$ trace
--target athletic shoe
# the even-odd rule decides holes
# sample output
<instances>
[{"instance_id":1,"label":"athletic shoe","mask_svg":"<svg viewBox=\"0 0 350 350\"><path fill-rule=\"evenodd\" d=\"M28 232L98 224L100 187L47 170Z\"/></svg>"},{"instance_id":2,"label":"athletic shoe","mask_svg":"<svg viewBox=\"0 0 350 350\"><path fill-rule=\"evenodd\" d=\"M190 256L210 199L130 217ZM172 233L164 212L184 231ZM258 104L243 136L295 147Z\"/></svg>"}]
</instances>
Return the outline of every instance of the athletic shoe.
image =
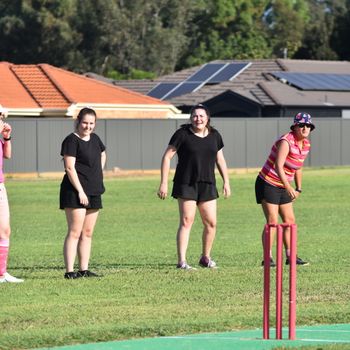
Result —
<instances>
[{"instance_id":1,"label":"athletic shoe","mask_svg":"<svg viewBox=\"0 0 350 350\"><path fill-rule=\"evenodd\" d=\"M64 274L64 278L67 279L75 279L79 277L76 272L67 272Z\"/></svg>"},{"instance_id":2,"label":"athletic shoe","mask_svg":"<svg viewBox=\"0 0 350 350\"><path fill-rule=\"evenodd\" d=\"M22 279L17 278L13 276L6 272L3 276L3 277L0 278L0 283L21 283L25 281Z\"/></svg>"},{"instance_id":3,"label":"athletic shoe","mask_svg":"<svg viewBox=\"0 0 350 350\"><path fill-rule=\"evenodd\" d=\"M90 271L91 270L82 270L84 271L79 271L77 272L77 276L78 278L85 277L100 277L99 275L95 273Z\"/></svg>"},{"instance_id":4,"label":"athletic shoe","mask_svg":"<svg viewBox=\"0 0 350 350\"><path fill-rule=\"evenodd\" d=\"M215 261L208 257L202 256L199 261L199 265L202 267L207 268L217 268Z\"/></svg>"},{"instance_id":5,"label":"athletic shoe","mask_svg":"<svg viewBox=\"0 0 350 350\"><path fill-rule=\"evenodd\" d=\"M305 266L309 265L309 262L307 262L298 257L296 259L296 265ZM286 260L286 265L289 265L290 264L288 256Z\"/></svg>"},{"instance_id":6,"label":"athletic shoe","mask_svg":"<svg viewBox=\"0 0 350 350\"><path fill-rule=\"evenodd\" d=\"M272 258L270 258L270 267L276 267L276 264ZM261 264L261 266L264 266L264 259Z\"/></svg>"},{"instance_id":7,"label":"athletic shoe","mask_svg":"<svg viewBox=\"0 0 350 350\"><path fill-rule=\"evenodd\" d=\"M187 270L196 270L196 268L194 268L191 266L186 263L188 262L183 262L178 264L177 264L176 268L178 269Z\"/></svg>"}]
</instances>

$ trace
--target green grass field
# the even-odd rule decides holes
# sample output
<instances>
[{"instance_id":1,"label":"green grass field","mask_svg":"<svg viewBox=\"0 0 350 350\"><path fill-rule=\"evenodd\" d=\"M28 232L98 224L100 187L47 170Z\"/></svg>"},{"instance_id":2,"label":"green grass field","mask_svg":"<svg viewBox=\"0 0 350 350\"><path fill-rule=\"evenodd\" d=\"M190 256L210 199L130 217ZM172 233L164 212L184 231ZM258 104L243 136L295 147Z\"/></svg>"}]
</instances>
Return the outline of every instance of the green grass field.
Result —
<instances>
[{"instance_id":1,"label":"green grass field","mask_svg":"<svg viewBox=\"0 0 350 350\"><path fill-rule=\"evenodd\" d=\"M179 271L175 269L176 258L175 235L178 223L177 202L171 198L161 202L156 196L159 178L155 177L105 179L104 208L101 212L95 232L90 268L105 277L96 279L64 280L62 249L66 228L64 212L58 209L59 180L7 180L7 186L11 208L12 233L9 272L26 280L20 285L6 284L0 285L1 300L0 317L0 349L24 349L142 337L262 328L262 253L260 236L264 221L260 206L255 204L254 186L255 174L231 175L232 198L218 200L218 231L212 255L220 268L216 270ZM330 169L308 169L304 171L303 192L295 206L299 231L298 254L310 262L310 266L298 269L297 325L350 323L349 253L350 241L349 217L350 167ZM201 250L201 225L198 217L192 230L187 262L196 266ZM323 349L346 349L340 346L330 346Z\"/></svg>"}]
</instances>

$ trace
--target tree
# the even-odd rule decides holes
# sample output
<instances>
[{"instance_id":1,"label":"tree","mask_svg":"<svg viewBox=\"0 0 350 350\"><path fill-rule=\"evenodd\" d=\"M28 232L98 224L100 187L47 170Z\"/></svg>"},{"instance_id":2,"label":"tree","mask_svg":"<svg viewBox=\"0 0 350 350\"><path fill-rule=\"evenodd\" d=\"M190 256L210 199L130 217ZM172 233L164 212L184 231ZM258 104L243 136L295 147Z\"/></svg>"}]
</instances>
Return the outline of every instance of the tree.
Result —
<instances>
[{"instance_id":1,"label":"tree","mask_svg":"<svg viewBox=\"0 0 350 350\"><path fill-rule=\"evenodd\" d=\"M267 38L262 26L262 17L268 1L260 0L205 0L199 3L192 25L189 29L187 36L191 38L190 49L181 59L180 65L185 66L190 66L206 62L217 59L223 59L264 58L270 57L271 51L267 43Z\"/></svg>"},{"instance_id":2,"label":"tree","mask_svg":"<svg viewBox=\"0 0 350 350\"><path fill-rule=\"evenodd\" d=\"M309 12L310 16L310 20L306 27L302 45L293 57L296 58L326 60L334 60L338 59L337 49L332 42L337 35L332 39L333 33L337 26L341 32L338 23L342 22L342 19L345 14L345 7L344 0L309 0L308 2L310 10ZM339 45L344 45L345 41Z\"/></svg>"},{"instance_id":3,"label":"tree","mask_svg":"<svg viewBox=\"0 0 350 350\"><path fill-rule=\"evenodd\" d=\"M70 18L75 16L74 6L71 1L67 0L60 1L56 0L47 1L43 0L13 0L5 0L1 2L0 35L0 41L1 59L10 61L16 63L33 63L48 62L55 65L69 65L72 58L76 43L79 37L69 26Z\"/></svg>"},{"instance_id":4,"label":"tree","mask_svg":"<svg viewBox=\"0 0 350 350\"><path fill-rule=\"evenodd\" d=\"M292 57L297 50L301 47L305 28L305 24L309 21L308 8L307 3L303 0L273 0L268 4L265 14L265 21L267 25L267 30L270 46L271 46L275 57L283 57L286 51L289 57Z\"/></svg>"}]
</instances>

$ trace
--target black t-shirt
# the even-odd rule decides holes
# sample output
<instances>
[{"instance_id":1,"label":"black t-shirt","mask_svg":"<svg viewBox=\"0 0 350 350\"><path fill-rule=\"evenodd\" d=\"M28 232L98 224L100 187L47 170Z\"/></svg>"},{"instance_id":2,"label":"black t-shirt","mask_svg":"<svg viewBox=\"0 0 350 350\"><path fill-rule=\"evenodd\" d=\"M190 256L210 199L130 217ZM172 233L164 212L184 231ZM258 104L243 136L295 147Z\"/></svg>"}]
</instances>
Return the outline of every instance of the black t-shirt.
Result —
<instances>
[{"instance_id":1,"label":"black t-shirt","mask_svg":"<svg viewBox=\"0 0 350 350\"><path fill-rule=\"evenodd\" d=\"M84 190L87 195L101 195L105 190L103 183L103 175L101 161L101 153L105 150L105 146L96 134L92 133L88 142L81 139L73 133L65 138L62 144L61 151L61 156L71 156L76 158L75 167L80 182ZM70 190L74 189L73 185L70 182L66 173L61 184L64 189Z\"/></svg>"},{"instance_id":2,"label":"black t-shirt","mask_svg":"<svg viewBox=\"0 0 350 350\"><path fill-rule=\"evenodd\" d=\"M188 125L177 130L171 138L169 144L177 149L178 161L173 182L180 184L193 184L197 182L205 182L215 184L215 166L217 157L217 153L224 145L220 133L213 128L206 137L203 138L196 136L190 129Z\"/></svg>"}]
</instances>

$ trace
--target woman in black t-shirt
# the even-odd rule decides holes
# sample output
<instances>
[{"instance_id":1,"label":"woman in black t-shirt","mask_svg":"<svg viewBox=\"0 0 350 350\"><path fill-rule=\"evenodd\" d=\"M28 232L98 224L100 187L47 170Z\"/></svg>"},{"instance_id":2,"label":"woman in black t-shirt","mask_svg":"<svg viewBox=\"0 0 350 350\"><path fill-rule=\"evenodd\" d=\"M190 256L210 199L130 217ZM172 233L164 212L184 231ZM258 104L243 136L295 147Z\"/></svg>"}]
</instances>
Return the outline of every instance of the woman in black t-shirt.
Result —
<instances>
[{"instance_id":1,"label":"woman in black t-shirt","mask_svg":"<svg viewBox=\"0 0 350 350\"><path fill-rule=\"evenodd\" d=\"M178 199L180 221L177 233L177 247L178 261L177 268L188 270L193 269L186 261L186 255L190 232L195 217L197 206L204 226L202 241L202 255L199 261L200 267L215 268L216 264L210 257L212 247L216 232L216 223L217 219L216 200L218 196L214 172L216 164L223 180L223 193L225 198L231 194L226 162L223 153L223 142L220 133L210 126L210 113L206 106L202 105L192 107L190 118L191 123L184 125L174 133L162 158L161 171L161 181L158 192L159 198L165 199L168 193L168 177L171 159L177 154L178 162L173 182L172 196Z\"/></svg>"},{"instance_id":2,"label":"woman in black t-shirt","mask_svg":"<svg viewBox=\"0 0 350 350\"><path fill-rule=\"evenodd\" d=\"M93 230L98 216L99 210L102 206L101 196L104 191L103 178L103 170L106 160L105 146L97 135L93 133L96 123L96 114L94 110L89 108L83 108L77 116L76 131L66 137L62 144L61 151L61 155L64 160L65 174L61 184L60 193L60 208L65 210L68 228L68 232L64 244L64 256L66 271L64 277L68 279L73 279L81 277L96 277L96 274L88 270L91 248ZM79 268L78 272L74 272L74 264L77 253L79 261Z\"/></svg>"}]
</instances>

